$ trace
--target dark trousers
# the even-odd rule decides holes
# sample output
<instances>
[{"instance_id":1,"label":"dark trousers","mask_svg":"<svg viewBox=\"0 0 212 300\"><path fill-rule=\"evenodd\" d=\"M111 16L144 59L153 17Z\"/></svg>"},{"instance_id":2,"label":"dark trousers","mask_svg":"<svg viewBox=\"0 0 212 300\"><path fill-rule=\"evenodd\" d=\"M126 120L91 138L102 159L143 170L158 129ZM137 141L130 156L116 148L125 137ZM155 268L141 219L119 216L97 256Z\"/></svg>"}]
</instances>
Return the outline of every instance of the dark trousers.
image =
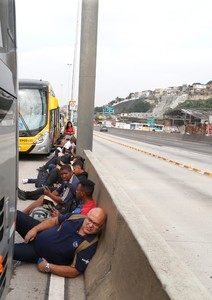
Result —
<instances>
[{"instance_id":1,"label":"dark trousers","mask_svg":"<svg viewBox=\"0 0 212 300\"><path fill-rule=\"evenodd\" d=\"M60 170L56 168L55 168L51 170L47 179L46 184L46 185L50 187L53 186L54 183L62 183L63 181L60 174Z\"/></svg>"},{"instance_id":2,"label":"dark trousers","mask_svg":"<svg viewBox=\"0 0 212 300\"><path fill-rule=\"evenodd\" d=\"M14 252L13 259L16 260L31 263L37 263L39 256L36 252L34 246L34 241L32 241L27 244L23 243L16 243L14 246ZM20 211L17 211L16 226L16 231L24 238L28 231L38 224L40 223L40 222L25 214Z\"/></svg>"},{"instance_id":3,"label":"dark trousers","mask_svg":"<svg viewBox=\"0 0 212 300\"><path fill-rule=\"evenodd\" d=\"M36 190L30 191L25 191L26 197L28 199L32 200L36 200L42 195L44 195L44 188L37 188ZM57 188L55 187L49 187L50 190L53 191Z\"/></svg>"},{"instance_id":4,"label":"dark trousers","mask_svg":"<svg viewBox=\"0 0 212 300\"><path fill-rule=\"evenodd\" d=\"M56 165L58 160L58 156L56 155L59 153L55 153L57 154L55 155L46 162L47 163L42 166L46 169L48 169L48 167L51 163L52 164Z\"/></svg>"}]
</instances>

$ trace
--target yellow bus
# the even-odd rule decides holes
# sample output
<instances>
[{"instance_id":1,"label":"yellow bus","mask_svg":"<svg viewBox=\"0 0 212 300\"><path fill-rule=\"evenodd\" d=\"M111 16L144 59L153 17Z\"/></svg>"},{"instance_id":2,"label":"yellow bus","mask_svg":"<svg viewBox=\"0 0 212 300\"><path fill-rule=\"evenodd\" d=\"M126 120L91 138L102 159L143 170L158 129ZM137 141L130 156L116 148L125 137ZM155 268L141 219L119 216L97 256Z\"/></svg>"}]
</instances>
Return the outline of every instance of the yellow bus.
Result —
<instances>
[{"instance_id":1,"label":"yellow bus","mask_svg":"<svg viewBox=\"0 0 212 300\"><path fill-rule=\"evenodd\" d=\"M40 80L19 80L18 102L19 120L18 124L19 130L19 153L42 154L49 154L56 140L58 139L60 131L60 114L59 110L58 101L49 82Z\"/></svg>"}]
</instances>

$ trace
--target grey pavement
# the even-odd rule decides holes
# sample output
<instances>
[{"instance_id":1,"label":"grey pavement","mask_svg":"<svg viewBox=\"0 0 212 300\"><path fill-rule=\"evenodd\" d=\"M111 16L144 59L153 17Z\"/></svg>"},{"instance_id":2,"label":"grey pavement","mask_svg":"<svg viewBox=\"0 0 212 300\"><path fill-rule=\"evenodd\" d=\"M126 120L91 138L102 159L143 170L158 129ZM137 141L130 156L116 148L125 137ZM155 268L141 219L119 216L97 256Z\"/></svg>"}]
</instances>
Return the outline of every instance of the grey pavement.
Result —
<instances>
[{"instance_id":1,"label":"grey pavement","mask_svg":"<svg viewBox=\"0 0 212 300\"><path fill-rule=\"evenodd\" d=\"M34 300L41 299L58 300L69 299L82 300L86 299L85 297L84 284L84 279L83 274L74 279L67 279L55 275L49 274L40 273L37 269L36 265L23 263L18 263L16 267L14 268L7 297L6 296L6 300L27 299ZM34 184L23 184L21 179L30 177L32 178L36 178L37 174L36 168L42 165L48 159L44 156L38 157L33 155L27 159L23 158L20 158L19 163L19 188L26 190L34 190L35 188ZM30 199L25 201L17 199L17 209L22 210L32 202ZM15 238L16 242L20 242L22 239L17 233Z\"/></svg>"}]
</instances>

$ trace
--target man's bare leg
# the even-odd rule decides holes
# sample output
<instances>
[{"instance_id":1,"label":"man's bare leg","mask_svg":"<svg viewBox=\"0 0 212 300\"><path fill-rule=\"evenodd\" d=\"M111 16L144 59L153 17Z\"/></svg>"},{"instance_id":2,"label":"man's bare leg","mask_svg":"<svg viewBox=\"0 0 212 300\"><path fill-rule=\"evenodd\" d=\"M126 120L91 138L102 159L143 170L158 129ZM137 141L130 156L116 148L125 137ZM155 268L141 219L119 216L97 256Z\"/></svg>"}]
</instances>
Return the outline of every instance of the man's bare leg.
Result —
<instances>
[{"instance_id":1,"label":"man's bare leg","mask_svg":"<svg viewBox=\"0 0 212 300\"><path fill-rule=\"evenodd\" d=\"M39 207L37 206L41 206L43 205L44 195L43 195L39 197L36 201L31 204L26 208L22 211L24 213L28 215L30 215L30 214L34 208Z\"/></svg>"}]
</instances>

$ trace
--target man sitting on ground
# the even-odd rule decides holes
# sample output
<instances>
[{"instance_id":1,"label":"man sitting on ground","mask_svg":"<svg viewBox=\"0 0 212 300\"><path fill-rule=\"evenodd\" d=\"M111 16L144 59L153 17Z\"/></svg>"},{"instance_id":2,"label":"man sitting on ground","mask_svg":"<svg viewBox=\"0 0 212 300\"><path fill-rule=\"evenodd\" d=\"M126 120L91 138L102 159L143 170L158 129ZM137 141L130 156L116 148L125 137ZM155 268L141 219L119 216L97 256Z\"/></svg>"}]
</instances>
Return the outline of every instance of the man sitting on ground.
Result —
<instances>
[{"instance_id":1,"label":"man sitting on ground","mask_svg":"<svg viewBox=\"0 0 212 300\"><path fill-rule=\"evenodd\" d=\"M63 165L60 170L61 178L62 176L63 181L62 185L58 188L56 190L52 191L47 187L44 188L44 195L42 195L33 203L23 210L23 213L30 215L33 209L39 206L43 206L44 202L45 195L51 198L55 203L60 204L65 206L66 204L71 203L71 202L74 197L73 191L71 187L73 187L76 192L77 185L78 187L79 182L78 178L73 174L72 168L68 165Z\"/></svg>"},{"instance_id":2,"label":"man sitting on ground","mask_svg":"<svg viewBox=\"0 0 212 300\"><path fill-rule=\"evenodd\" d=\"M63 165L65 165L61 161L60 165L55 168L51 171L49 176L46 182L45 186L48 186L49 190L52 192L56 189L55 184L62 184L63 181L60 172L62 164ZM40 196L44 194L46 188L42 187L36 189L32 191L25 191L18 188L18 195L19 199L24 200L28 200L26 199L33 200L37 200ZM83 162L80 160L76 160L73 164L73 172L76 176L80 182L86 180L87 180L88 174L83 168Z\"/></svg>"},{"instance_id":3,"label":"man sitting on ground","mask_svg":"<svg viewBox=\"0 0 212 300\"><path fill-rule=\"evenodd\" d=\"M92 198L94 190L95 183L93 181L89 180L86 180L78 184L78 186L76 192L76 198L81 201L80 202L79 206L73 211L71 212L74 214L78 214L87 215L87 214L91 209L96 207L96 205L94 199ZM55 217L61 215L59 211L55 208L53 208L52 216Z\"/></svg>"},{"instance_id":4,"label":"man sitting on ground","mask_svg":"<svg viewBox=\"0 0 212 300\"><path fill-rule=\"evenodd\" d=\"M41 223L29 216L19 211L17 213L16 226L16 230L24 239L26 242L14 245L14 259L20 261L31 263L38 263L38 270L43 273L48 272L65 277L73 278L84 272L87 266L95 252L97 247L97 237L105 223L106 219L106 213L100 208L94 208L88 212L87 217L80 216L80 218L70 219L67 221L71 214L67 214L62 216L51 218ZM89 246L78 252L77 256L75 256L77 249L86 240Z\"/></svg>"},{"instance_id":5,"label":"man sitting on ground","mask_svg":"<svg viewBox=\"0 0 212 300\"><path fill-rule=\"evenodd\" d=\"M83 163L81 160L76 160L72 165L74 174L76 175L80 182L84 181L85 180L88 178L88 173L84 170Z\"/></svg>"}]
</instances>

